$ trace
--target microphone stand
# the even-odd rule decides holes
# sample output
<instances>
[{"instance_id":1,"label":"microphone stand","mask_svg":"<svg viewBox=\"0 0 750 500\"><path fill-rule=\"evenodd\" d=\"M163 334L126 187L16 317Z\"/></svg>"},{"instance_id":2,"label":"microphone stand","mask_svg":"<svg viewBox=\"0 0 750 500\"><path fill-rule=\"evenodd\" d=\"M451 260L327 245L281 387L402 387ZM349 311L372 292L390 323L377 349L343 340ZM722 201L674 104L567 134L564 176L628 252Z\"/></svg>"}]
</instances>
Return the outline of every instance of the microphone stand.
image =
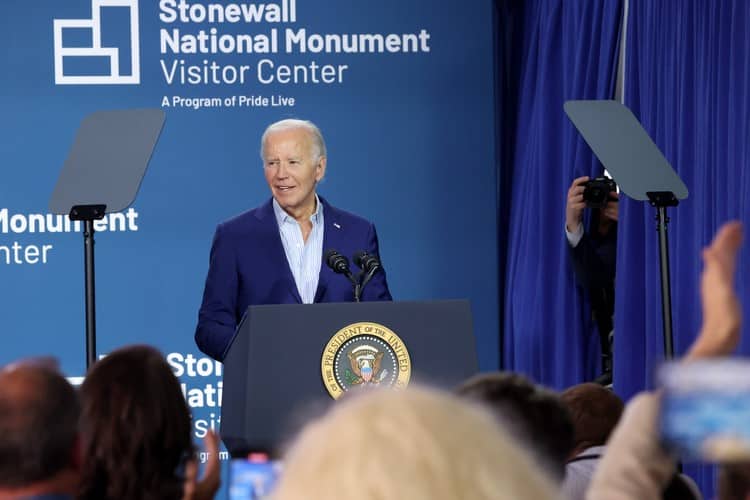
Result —
<instances>
[{"instance_id":1,"label":"microphone stand","mask_svg":"<svg viewBox=\"0 0 750 500\"><path fill-rule=\"evenodd\" d=\"M361 300L361 294L363 286L360 282L360 274L355 278L353 274L347 269L343 274L347 277L352 284L355 302L359 303Z\"/></svg>"},{"instance_id":2,"label":"microphone stand","mask_svg":"<svg viewBox=\"0 0 750 500\"><path fill-rule=\"evenodd\" d=\"M361 282L361 289L364 289L365 285L372 279L375 273L379 270L379 266L372 266L366 273L364 272L360 274L365 276L364 277L364 278Z\"/></svg>"}]
</instances>

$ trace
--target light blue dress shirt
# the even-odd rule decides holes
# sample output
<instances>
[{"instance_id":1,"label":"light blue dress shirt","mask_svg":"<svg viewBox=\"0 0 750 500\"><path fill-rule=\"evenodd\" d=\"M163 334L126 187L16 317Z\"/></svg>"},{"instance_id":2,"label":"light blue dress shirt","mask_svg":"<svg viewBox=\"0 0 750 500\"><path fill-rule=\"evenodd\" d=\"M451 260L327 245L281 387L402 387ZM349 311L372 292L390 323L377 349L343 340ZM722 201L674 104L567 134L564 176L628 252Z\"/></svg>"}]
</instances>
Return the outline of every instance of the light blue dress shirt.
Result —
<instances>
[{"instance_id":1,"label":"light blue dress shirt","mask_svg":"<svg viewBox=\"0 0 750 500\"><path fill-rule=\"evenodd\" d=\"M306 242L303 240L301 227L295 219L284 211L275 199L273 199L273 209L276 217L285 254L299 293L303 303L309 304L313 303L318 284L323 253L324 219L324 212L322 204L316 194L316 212L311 215L312 229Z\"/></svg>"}]
</instances>

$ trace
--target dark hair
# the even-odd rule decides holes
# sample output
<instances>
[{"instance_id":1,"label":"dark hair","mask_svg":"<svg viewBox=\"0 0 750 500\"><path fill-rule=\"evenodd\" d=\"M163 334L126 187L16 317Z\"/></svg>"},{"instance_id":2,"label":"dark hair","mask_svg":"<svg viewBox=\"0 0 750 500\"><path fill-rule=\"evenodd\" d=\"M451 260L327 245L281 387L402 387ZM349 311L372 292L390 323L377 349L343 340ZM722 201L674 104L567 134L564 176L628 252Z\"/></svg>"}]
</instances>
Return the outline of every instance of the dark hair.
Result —
<instances>
[{"instance_id":1,"label":"dark hair","mask_svg":"<svg viewBox=\"0 0 750 500\"><path fill-rule=\"evenodd\" d=\"M538 386L523 376L510 373L491 373L476 376L463 383L456 391L461 396L486 404L510 430L520 435L520 442L528 446L536 458L541 460L547 470L560 480L564 477L566 460L573 449L573 424L567 409L561 402L558 395L552 391Z\"/></svg>"},{"instance_id":2,"label":"dark hair","mask_svg":"<svg viewBox=\"0 0 750 500\"><path fill-rule=\"evenodd\" d=\"M79 499L180 499L183 493L184 467L192 452L190 413L177 380L161 354L149 346L133 346L117 350L95 364L87 375L81 388L82 411L80 428L83 441L83 455L86 459L82 472Z\"/></svg>"},{"instance_id":3,"label":"dark hair","mask_svg":"<svg viewBox=\"0 0 750 500\"><path fill-rule=\"evenodd\" d=\"M718 479L717 498L720 500L745 500L750 492L750 464L743 462L723 464L719 467Z\"/></svg>"},{"instance_id":4,"label":"dark hair","mask_svg":"<svg viewBox=\"0 0 750 500\"><path fill-rule=\"evenodd\" d=\"M690 477L677 473L675 473L665 488L663 489L661 497L664 500L700 500L702 497L700 491ZM744 496L740 499L745 500Z\"/></svg>"},{"instance_id":5,"label":"dark hair","mask_svg":"<svg viewBox=\"0 0 750 500\"><path fill-rule=\"evenodd\" d=\"M580 449L596 446L604 445L617 424L624 409L624 405L621 399L612 391L594 383L585 383L570 387L561 393L561 401L566 405L572 416L575 429L575 448Z\"/></svg>"},{"instance_id":6,"label":"dark hair","mask_svg":"<svg viewBox=\"0 0 750 500\"><path fill-rule=\"evenodd\" d=\"M0 486L10 488L22 487L51 478L71 464L77 433L77 422L80 410L76 392L66 379L53 368L23 363L6 369L0 374Z\"/></svg>"}]
</instances>

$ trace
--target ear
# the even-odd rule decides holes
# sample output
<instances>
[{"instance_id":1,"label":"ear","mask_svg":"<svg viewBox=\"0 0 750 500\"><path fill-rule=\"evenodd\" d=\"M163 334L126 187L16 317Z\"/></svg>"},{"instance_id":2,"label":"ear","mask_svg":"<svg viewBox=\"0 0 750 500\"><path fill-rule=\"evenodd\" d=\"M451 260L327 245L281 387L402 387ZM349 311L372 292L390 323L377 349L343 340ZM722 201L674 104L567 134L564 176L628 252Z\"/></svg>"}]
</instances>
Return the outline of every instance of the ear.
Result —
<instances>
[{"instance_id":1,"label":"ear","mask_svg":"<svg viewBox=\"0 0 750 500\"><path fill-rule=\"evenodd\" d=\"M327 163L327 159L325 156L321 156L318 160L316 167L316 171L315 176L316 182L320 182L325 175L326 167Z\"/></svg>"}]
</instances>

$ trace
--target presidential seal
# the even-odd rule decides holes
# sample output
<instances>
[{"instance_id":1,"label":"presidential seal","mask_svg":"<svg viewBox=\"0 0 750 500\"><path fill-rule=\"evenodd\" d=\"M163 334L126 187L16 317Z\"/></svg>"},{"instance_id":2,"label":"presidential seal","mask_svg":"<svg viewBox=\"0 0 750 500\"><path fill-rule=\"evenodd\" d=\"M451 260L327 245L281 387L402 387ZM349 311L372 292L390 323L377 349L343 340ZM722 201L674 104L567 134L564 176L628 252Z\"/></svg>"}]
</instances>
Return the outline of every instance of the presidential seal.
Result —
<instances>
[{"instance_id":1,"label":"presidential seal","mask_svg":"<svg viewBox=\"0 0 750 500\"><path fill-rule=\"evenodd\" d=\"M366 322L361 322L346 326L334 334L323 350L321 365L321 371L324 384L328 392L334 399L338 399L344 392L357 388L378 387L388 387L403 388L407 386L411 375L411 360L407 349L403 342L393 331L381 324Z\"/></svg>"}]
</instances>

